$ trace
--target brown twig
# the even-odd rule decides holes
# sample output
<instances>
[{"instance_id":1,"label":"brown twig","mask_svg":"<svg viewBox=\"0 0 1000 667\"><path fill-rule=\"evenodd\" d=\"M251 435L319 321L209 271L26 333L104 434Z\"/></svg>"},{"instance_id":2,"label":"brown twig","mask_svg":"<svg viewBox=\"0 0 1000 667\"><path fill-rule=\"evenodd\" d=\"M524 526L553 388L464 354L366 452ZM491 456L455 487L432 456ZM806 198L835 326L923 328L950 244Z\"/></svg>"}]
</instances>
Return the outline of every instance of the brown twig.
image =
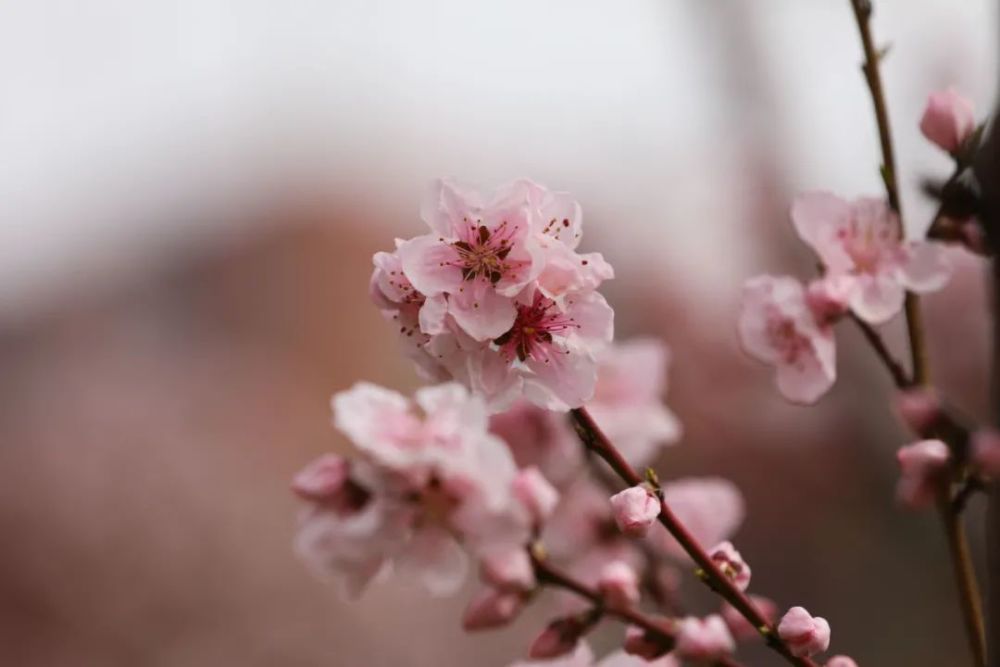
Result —
<instances>
[{"instance_id":1,"label":"brown twig","mask_svg":"<svg viewBox=\"0 0 1000 667\"><path fill-rule=\"evenodd\" d=\"M675 637L667 628L665 624L632 607L606 606L602 595L594 589L551 566L545 558L539 557L539 550L530 548L528 550L537 580L543 584L567 590L591 602L600 614L614 617L621 621L640 628L645 631L647 638L661 645L666 653L674 647ZM722 657L713 663L720 667L740 667L740 664L729 658Z\"/></svg>"},{"instance_id":2,"label":"brown twig","mask_svg":"<svg viewBox=\"0 0 1000 667\"><path fill-rule=\"evenodd\" d=\"M871 32L872 5L870 0L850 0L861 39L864 56L862 69L872 97L883 159L882 175L890 207L897 213L899 238L905 236L891 131L879 67L880 54L875 45ZM943 493L939 508L944 524L969 643L977 666L985 665L985 642L979 597L975 577L968 554L968 544L958 516L953 513L947 494ZM922 325L919 298L908 291L904 305L911 356L912 383L919 386L929 384L929 368L924 330Z\"/></svg>"},{"instance_id":3,"label":"brown twig","mask_svg":"<svg viewBox=\"0 0 1000 667\"><path fill-rule=\"evenodd\" d=\"M668 531L698 566L703 580L711 589L728 602L757 629L770 647L785 658L788 662L799 667L818 667L811 658L794 656L787 645L778 635L774 627L745 593L735 586L731 580L722 572L704 549L674 514L661 497L661 510L658 520ZM630 486L641 484L643 480L628 463L617 449L607 438L585 408L578 408L571 411L577 433L587 448L605 461L618 476Z\"/></svg>"},{"instance_id":4,"label":"brown twig","mask_svg":"<svg viewBox=\"0 0 1000 667\"><path fill-rule=\"evenodd\" d=\"M872 326L851 312L850 318L858 327L889 372L897 388L905 388L910 385L911 381L902 366L895 358L888 349L880 335Z\"/></svg>"}]
</instances>

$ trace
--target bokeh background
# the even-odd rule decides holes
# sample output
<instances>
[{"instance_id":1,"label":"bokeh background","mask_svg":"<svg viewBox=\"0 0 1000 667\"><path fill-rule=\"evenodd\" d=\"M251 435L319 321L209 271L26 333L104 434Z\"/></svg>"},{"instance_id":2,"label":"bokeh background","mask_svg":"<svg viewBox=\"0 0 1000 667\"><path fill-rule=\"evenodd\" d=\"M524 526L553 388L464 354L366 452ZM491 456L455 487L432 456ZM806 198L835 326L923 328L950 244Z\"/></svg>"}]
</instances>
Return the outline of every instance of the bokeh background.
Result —
<instances>
[{"instance_id":1,"label":"bokeh background","mask_svg":"<svg viewBox=\"0 0 1000 667\"><path fill-rule=\"evenodd\" d=\"M419 383L366 295L371 253L422 229L416 211L427 180L442 174L493 185L523 175L578 196L585 210L585 249L603 251L618 271L605 292L617 312L618 336L662 336L675 351L668 399L687 433L660 461L661 476L720 473L741 484L751 512L738 541L754 568L755 588L830 618L836 647L867 665L951 665L963 642L942 539L934 516L904 514L893 508L894 450L908 437L890 416L887 378L850 326L839 332L841 378L818 408L792 408L776 395L767 370L741 355L733 329L741 282L757 272L813 271L787 222L788 201L799 189L828 188L848 196L879 192L876 132L859 67L860 49L847 0L568 0L473 3L456 0L144 0L0 2L0 597L0 664L14 666L496 666L518 657L543 619L529 614L505 631L469 638L457 623L464 599L437 600L396 580L350 605L310 577L290 552L297 506L288 489L289 476L316 454L347 445L329 426L328 395L362 378L409 391ZM919 233L933 210L917 187L922 177L947 175L949 162L920 136L916 127L925 97L933 89L955 84L985 110L993 107L998 8L987 0L877 1L876 33L892 49L883 64L910 228ZM943 389L973 416L986 411L986 326L980 261L956 251L957 279L927 303L935 375ZM775 664L766 652L749 650L749 665Z\"/></svg>"}]
</instances>

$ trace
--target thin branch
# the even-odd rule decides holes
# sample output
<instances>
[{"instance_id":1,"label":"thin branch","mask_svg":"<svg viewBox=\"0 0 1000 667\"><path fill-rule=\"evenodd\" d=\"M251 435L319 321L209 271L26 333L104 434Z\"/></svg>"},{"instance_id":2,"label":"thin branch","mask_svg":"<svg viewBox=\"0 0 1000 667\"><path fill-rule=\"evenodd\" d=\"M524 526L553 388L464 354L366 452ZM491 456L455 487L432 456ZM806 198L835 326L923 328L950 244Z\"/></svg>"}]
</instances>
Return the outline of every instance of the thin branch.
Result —
<instances>
[{"instance_id":1,"label":"thin branch","mask_svg":"<svg viewBox=\"0 0 1000 667\"><path fill-rule=\"evenodd\" d=\"M875 46L870 27L872 8L871 0L850 0L861 39L865 59L862 67L873 101L883 160L882 174L890 207L898 214L898 230L900 238L905 236L891 131L879 67L880 54ZM953 513L951 504L946 497L939 505L947 538L969 642L977 666L985 665L985 643L979 596L974 573L968 555L968 544L958 516ZM929 385L929 366L919 300L914 293L908 291L904 306L910 347L913 385Z\"/></svg>"},{"instance_id":2,"label":"thin branch","mask_svg":"<svg viewBox=\"0 0 1000 667\"><path fill-rule=\"evenodd\" d=\"M866 339L870 344L891 375L897 388L903 389L911 385L911 381L900 363L895 359L878 332L869 324L858 317L852 311L850 318L858 327Z\"/></svg>"},{"instance_id":3,"label":"thin branch","mask_svg":"<svg viewBox=\"0 0 1000 667\"><path fill-rule=\"evenodd\" d=\"M778 635L774 627L745 593L735 586L731 580L725 576L708 554L680 521L661 497L661 511L658 519L699 567L704 581L711 589L728 602L757 629L770 647L785 658L788 662L799 667L818 667L811 658L794 656L787 645ZM577 432L586 447L604 460L621 479L631 486L641 484L643 480L628 463L617 449L608 439L584 407L570 411Z\"/></svg>"},{"instance_id":4,"label":"thin branch","mask_svg":"<svg viewBox=\"0 0 1000 667\"><path fill-rule=\"evenodd\" d=\"M675 642L675 637L664 624L632 607L606 606L604 599L598 591L556 569L543 558L539 558L537 550L529 548L528 552L538 581L543 584L567 590L591 602L600 614L614 617L621 621L640 628L645 631L646 637L662 645L666 652L671 650ZM720 667L740 667L740 664L729 658L722 657L713 663Z\"/></svg>"}]
</instances>

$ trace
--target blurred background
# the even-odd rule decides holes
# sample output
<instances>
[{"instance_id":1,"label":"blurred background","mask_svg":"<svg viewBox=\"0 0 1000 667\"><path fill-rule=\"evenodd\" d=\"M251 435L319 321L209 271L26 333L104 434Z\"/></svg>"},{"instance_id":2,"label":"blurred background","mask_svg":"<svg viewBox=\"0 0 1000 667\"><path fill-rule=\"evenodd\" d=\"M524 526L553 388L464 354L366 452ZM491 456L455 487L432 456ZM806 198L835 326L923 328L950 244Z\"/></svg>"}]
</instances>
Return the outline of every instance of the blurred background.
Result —
<instances>
[{"instance_id":1,"label":"blurred background","mask_svg":"<svg viewBox=\"0 0 1000 667\"><path fill-rule=\"evenodd\" d=\"M734 328L741 283L756 272L812 272L810 254L795 240L786 216L791 196L800 189L827 188L848 196L880 192L876 133L849 2L786 0L511 1L303 0L36 0L0 3L0 530L0 664L23 666L503 666L520 655L543 619L529 615L504 631L469 638L458 627L463 599L431 600L418 588L379 585L353 605L311 578L290 551L298 506L288 490L289 476L319 453L347 445L329 426L328 395L362 378L409 391L419 383L366 294L372 253L423 229L416 212L426 182L442 174L491 185L523 175L576 195L584 207L585 251L601 250L618 271L604 291L617 312L618 336L659 335L674 349L668 402L685 425L685 439L659 462L661 477L717 472L738 482L751 510L738 542L754 567L755 587L786 605L801 603L832 621L835 648L867 665L946 665L963 641L942 538L934 516L903 514L893 507L894 451L908 437L889 414L889 380L850 326L838 332L841 380L816 409L793 408L778 397L768 371L740 354ZM997 7L986 0L881 0L876 3L876 37L892 46L884 68L910 231L927 226L933 206L918 193L921 177L948 175L949 161L918 135L917 123L928 92L952 84L989 110L995 96ZM933 367L942 388L973 416L986 411L986 324L980 262L956 250L957 279L928 302ZM749 665L775 664L766 652L749 650Z\"/></svg>"}]
</instances>

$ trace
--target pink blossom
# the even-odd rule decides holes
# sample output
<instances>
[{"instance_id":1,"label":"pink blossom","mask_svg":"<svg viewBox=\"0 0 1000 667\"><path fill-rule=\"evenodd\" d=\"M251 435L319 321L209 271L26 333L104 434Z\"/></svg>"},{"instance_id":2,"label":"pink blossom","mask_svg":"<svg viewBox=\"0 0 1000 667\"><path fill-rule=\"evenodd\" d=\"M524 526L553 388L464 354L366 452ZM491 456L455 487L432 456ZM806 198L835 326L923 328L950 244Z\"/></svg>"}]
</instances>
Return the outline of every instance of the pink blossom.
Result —
<instances>
[{"instance_id":1,"label":"pink blossom","mask_svg":"<svg viewBox=\"0 0 1000 667\"><path fill-rule=\"evenodd\" d=\"M544 408L563 411L580 406L592 397L596 380L597 366L594 354L613 339L613 312L601 295L595 292L566 295L561 305L538 291L517 303L515 320L512 327L493 341L510 372L523 381L524 394L528 399Z\"/></svg>"},{"instance_id":2,"label":"pink blossom","mask_svg":"<svg viewBox=\"0 0 1000 667\"><path fill-rule=\"evenodd\" d=\"M949 88L943 91L931 93L928 99L926 107L920 122L920 129L925 137L949 153L956 154L977 127L972 103L953 89Z\"/></svg>"},{"instance_id":3,"label":"pink blossom","mask_svg":"<svg viewBox=\"0 0 1000 667\"><path fill-rule=\"evenodd\" d=\"M512 483L512 491L514 498L522 504L535 524L540 524L551 515L559 501L559 493L535 467L529 467L518 472Z\"/></svg>"},{"instance_id":4,"label":"pink blossom","mask_svg":"<svg viewBox=\"0 0 1000 667\"><path fill-rule=\"evenodd\" d=\"M751 624L743 615L727 602L722 602L720 613L736 640L745 640L759 637L760 633L758 628ZM750 599L757 609L769 623L773 623L777 616L778 609L776 603L769 599L761 596L751 595Z\"/></svg>"},{"instance_id":5,"label":"pink blossom","mask_svg":"<svg viewBox=\"0 0 1000 667\"><path fill-rule=\"evenodd\" d=\"M676 642L674 653L678 658L695 661L700 660L704 661L717 659L730 654L735 650L735 643L722 617L718 615L711 615L702 619L695 617L685 617L676 622Z\"/></svg>"},{"instance_id":6,"label":"pink blossom","mask_svg":"<svg viewBox=\"0 0 1000 667\"><path fill-rule=\"evenodd\" d=\"M775 366L777 386L782 395L792 402L808 404L813 403L831 387L836 377L836 351L832 328L819 323L808 305L802 285L793 278L763 275L749 280L744 287L742 308L739 323L739 332L743 346L748 354L761 361Z\"/></svg>"},{"instance_id":7,"label":"pink blossom","mask_svg":"<svg viewBox=\"0 0 1000 667\"><path fill-rule=\"evenodd\" d=\"M745 504L739 489L731 482L721 478L705 477L680 479L663 484L664 502L701 545L713 545L731 537L745 518ZM665 531L659 531L656 535L656 541L668 554L688 562L689 557L681 546Z\"/></svg>"},{"instance_id":8,"label":"pink blossom","mask_svg":"<svg viewBox=\"0 0 1000 667\"><path fill-rule=\"evenodd\" d=\"M526 592L532 590L536 584L534 570L529 556L524 548L517 545L510 544L501 546L488 551L481 556L480 565L480 571L482 579L494 588L504 591L515 591Z\"/></svg>"},{"instance_id":9,"label":"pink blossom","mask_svg":"<svg viewBox=\"0 0 1000 667\"><path fill-rule=\"evenodd\" d=\"M984 473L991 476L1000 476L1000 432L991 428L986 428L975 432L972 437L971 444L971 454L972 462Z\"/></svg>"},{"instance_id":10,"label":"pink blossom","mask_svg":"<svg viewBox=\"0 0 1000 667\"><path fill-rule=\"evenodd\" d=\"M751 570L749 566L743 559L741 555L729 541L723 541L708 551L713 562L719 567L723 574L733 582L736 587L743 591L748 587L751 577Z\"/></svg>"},{"instance_id":11,"label":"pink blossom","mask_svg":"<svg viewBox=\"0 0 1000 667\"><path fill-rule=\"evenodd\" d=\"M601 569L598 588L608 605L614 607L626 607L636 604L640 600L639 580L635 570L626 561L616 560L607 564Z\"/></svg>"},{"instance_id":12,"label":"pink blossom","mask_svg":"<svg viewBox=\"0 0 1000 667\"><path fill-rule=\"evenodd\" d=\"M462 623L465 630L472 631L497 628L509 624L522 610L526 601L523 595L515 591L502 591L490 588L486 588L478 592L469 603L463 615Z\"/></svg>"},{"instance_id":13,"label":"pink blossom","mask_svg":"<svg viewBox=\"0 0 1000 667\"><path fill-rule=\"evenodd\" d=\"M834 656L825 663L825 667L858 667L858 665L852 658L845 656Z\"/></svg>"},{"instance_id":14,"label":"pink blossom","mask_svg":"<svg viewBox=\"0 0 1000 667\"><path fill-rule=\"evenodd\" d=\"M391 564L438 595L452 593L461 583L468 567L465 549L481 554L504 543L522 545L531 531L526 510L513 500L512 490L517 472L507 446L486 431L486 413L482 402L457 383L419 389L413 402L397 393L363 382L333 398L335 425L348 436L364 457L349 464L347 479L332 459L325 457L299 474L296 485L314 504L303 523L298 542L303 557L331 574L343 574L356 592L377 573Z\"/></svg>"},{"instance_id":15,"label":"pink blossom","mask_svg":"<svg viewBox=\"0 0 1000 667\"><path fill-rule=\"evenodd\" d=\"M941 401L936 390L930 387L919 386L899 391L894 398L894 408L901 421L915 433L919 435L928 432L930 428L934 426L941 417Z\"/></svg>"},{"instance_id":16,"label":"pink blossom","mask_svg":"<svg viewBox=\"0 0 1000 667\"><path fill-rule=\"evenodd\" d=\"M797 606L791 608L782 618L777 627L779 637L785 641L793 655L798 657L811 656L824 651L829 647L830 639L830 627L827 621L820 617L812 617L803 607Z\"/></svg>"},{"instance_id":17,"label":"pink blossom","mask_svg":"<svg viewBox=\"0 0 1000 667\"><path fill-rule=\"evenodd\" d=\"M584 462L584 451L577 436L564 413L546 410L525 400L521 400L505 411L490 416L490 430L507 443L519 468L536 467L554 486L563 487L577 477Z\"/></svg>"},{"instance_id":18,"label":"pink blossom","mask_svg":"<svg viewBox=\"0 0 1000 667\"><path fill-rule=\"evenodd\" d=\"M681 436L681 427L675 416L661 401L665 390L669 351L663 343L655 339L635 339L604 348L598 355L597 381L593 397L587 404L587 408L595 420L629 462L637 466L646 464L653 459L663 446L675 443Z\"/></svg>"},{"instance_id":19,"label":"pink blossom","mask_svg":"<svg viewBox=\"0 0 1000 667\"><path fill-rule=\"evenodd\" d=\"M611 504L615 521L621 531L626 535L632 537L640 537L644 536L659 514L661 507L659 499L645 486L639 485L624 490L611 497Z\"/></svg>"},{"instance_id":20,"label":"pink blossom","mask_svg":"<svg viewBox=\"0 0 1000 667\"><path fill-rule=\"evenodd\" d=\"M844 275L835 275L811 281L806 288L806 302L818 325L823 326L833 324L848 312L851 295L855 284L853 279Z\"/></svg>"},{"instance_id":21,"label":"pink blossom","mask_svg":"<svg viewBox=\"0 0 1000 667\"><path fill-rule=\"evenodd\" d=\"M320 502L331 500L337 503L346 502L350 503L349 498L342 497L349 494L349 488L350 462L342 457L332 454L325 454L308 465L293 478L292 488L302 499Z\"/></svg>"},{"instance_id":22,"label":"pink blossom","mask_svg":"<svg viewBox=\"0 0 1000 667\"><path fill-rule=\"evenodd\" d=\"M950 452L947 445L938 439L920 441L900 448L897 452L897 458L900 468L900 477L896 490L899 502L912 509L921 509L933 503L936 497L941 475L948 463Z\"/></svg>"},{"instance_id":23,"label":"pink blossom","mask_svg":"<svg viewBox=\"0 0 1000 667\"><path fill-rule=\"evenodd\" d=\"M883 199L861 198L848 202L828 192L810 192L798 197L792 205L791 217L799 235L817 254L825 269L825 276L846 278L850 282L840 287L850 294L848 301L855 314L869 323L880 324L894 316L902 306L906 290L921 293L938 290L948 281L950 271L939 245L924 241L904 241L900 238L898 218Z\"/></svg>"},{"instance_id":24,"label":"pink blossom","mask_svg":"<svg viewBox=\"0 0 1000 667\"><path fill-rule=\"evenodd\" d=\"M405 275L419 292L428 297L443 296L447 297L447 312L464 332L476 340L485 341L500 335L512 326L516 314L513 299L542 269L542 253L533 235L527 188L515 184L499 189L488 202L478 193L441 179L433 185L429 196L422 206L422 216L432 232L404 242L397 249Z\"/></svg>"}]
</instances>

